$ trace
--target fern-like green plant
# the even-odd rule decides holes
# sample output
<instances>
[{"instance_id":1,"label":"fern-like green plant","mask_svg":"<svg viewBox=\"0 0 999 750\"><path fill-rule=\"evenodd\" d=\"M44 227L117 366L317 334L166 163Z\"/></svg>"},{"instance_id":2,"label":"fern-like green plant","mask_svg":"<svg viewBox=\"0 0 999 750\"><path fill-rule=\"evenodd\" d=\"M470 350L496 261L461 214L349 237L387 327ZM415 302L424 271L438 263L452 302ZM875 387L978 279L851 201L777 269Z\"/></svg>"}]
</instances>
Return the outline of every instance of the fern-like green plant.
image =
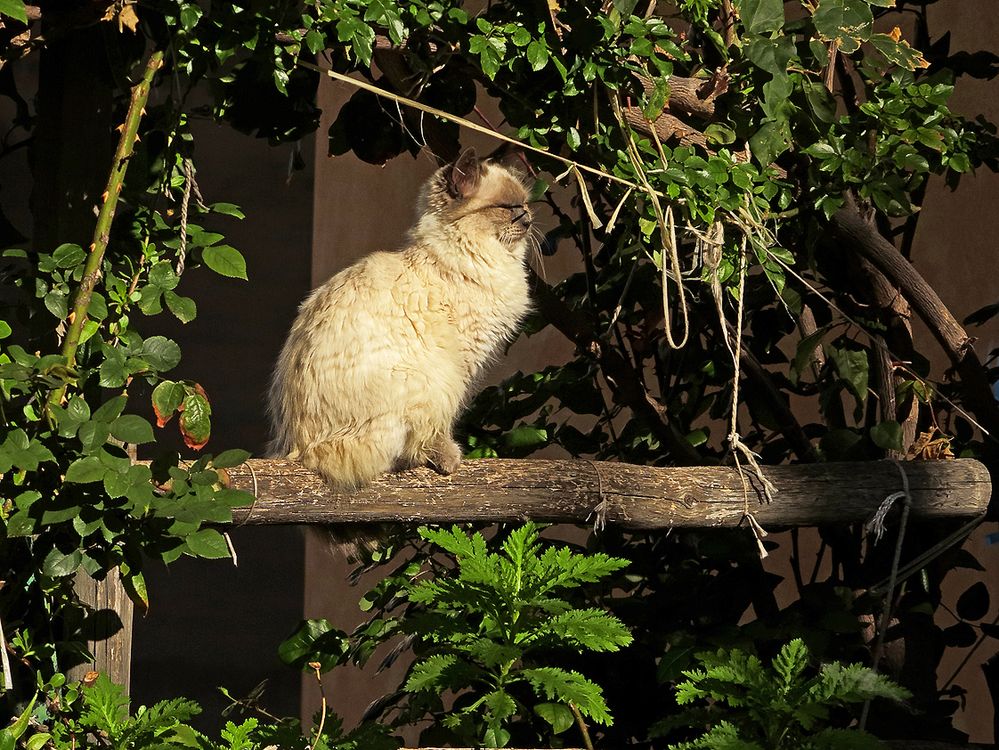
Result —
<instances>
[{"instance_id":1,"label":"fern-like green plant","mask_svg":"<svg viewBox=\"0 0 999 750\"><path fill-rule=\"evenodd\" d=\"M802 640L796 638L783 647L768 668L756 656L737 649L722 649L696 655L703 667L682 672L687 679L676 687L676 700L681 705L707 702L675 720L669 719L652 727L652 736L663 736L678 725L711 727L695 740L671 745L671 750L858 750L883 747L877 739L864 731L830 726L833 710L877 698L901 701L910 696L907 690L869 668L859 664L828 663L812 669L809 651Z\"/></svg>"},{"instance_id":2,"label":"fern-like green plant","mask_svg":"<svg viewBox=\"0 0 999 750\"><path fill-rule=\"evenodd\" d=\"M410 669L403 691L438 702L443 693L462 694L443 722L444 726L491 747L504 747L510 739L509 722L532 714L543 719L554 733L563 732L583 717L607 726L613 721L599 686L579 673L543 662L539 657L562 648L582 652L615 651L631 643L631 635L619 619L598 608L576 608L564 596L567 592L603 578L623 568L628 562L602 554L581 555L565 547L544 546L539 538L539 525L530 522L510 533L493 553L481 533L468 534L456 525L450 530L419 529L422 537L454 557L455 566L448 572L439 569L433 580L423 580L409 585L406 595L411 603L418 605L422 612L403 622L402 629L416 636L419 656Z\"/></svg>"}]
</instances>

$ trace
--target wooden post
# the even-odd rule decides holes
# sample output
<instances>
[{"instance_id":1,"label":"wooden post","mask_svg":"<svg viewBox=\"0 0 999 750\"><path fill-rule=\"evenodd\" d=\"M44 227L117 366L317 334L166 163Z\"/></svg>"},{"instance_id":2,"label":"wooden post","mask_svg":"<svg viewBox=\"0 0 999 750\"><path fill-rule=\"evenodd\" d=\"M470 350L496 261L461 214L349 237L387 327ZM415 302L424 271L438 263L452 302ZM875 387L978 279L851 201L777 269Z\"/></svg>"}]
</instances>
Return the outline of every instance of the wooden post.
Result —
<instances>
[{"instance_id":1,"label":"wooden post","mask_svg":"<svg viewBox=\"0 0 999 750\"><path fill-rule=\"evenodd\" d=\"M86 629L88 649L94 658L92 662L70 670L69 677L72 681L81 679L85 673L92 670L107 675L113 682L124 685L127 693L129 688L132 634L133 604L123 587L117 567L102 581L97 581L81 570L77 575L75 588L80 599L94 611Z\"/></svg>"}]
</instances>

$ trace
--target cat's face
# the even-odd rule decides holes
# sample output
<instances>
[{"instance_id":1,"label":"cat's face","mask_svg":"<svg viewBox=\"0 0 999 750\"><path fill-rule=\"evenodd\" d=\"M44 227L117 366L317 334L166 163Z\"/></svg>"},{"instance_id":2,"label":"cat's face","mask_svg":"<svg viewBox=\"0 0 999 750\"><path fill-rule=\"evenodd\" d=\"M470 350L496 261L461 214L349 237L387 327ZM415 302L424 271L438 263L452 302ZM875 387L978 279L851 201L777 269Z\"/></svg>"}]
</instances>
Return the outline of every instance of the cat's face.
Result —
<instances>
[{"instance_id":1,"label":"cat's face","mask_svg":"<svg viewBox=\"0 0 999 750\"><path fill-rule=\"evenodd\" d=\"M428 183L425 194L426 210L436 215L440 222L457 228L464 234L470 236L487 236L497 239L510 250L522 250L534 219L528 205L529 193L518 174L503 166L477 159L473 150L467 149L455 163L438 170Z\"/></svg>"}]
</instances>

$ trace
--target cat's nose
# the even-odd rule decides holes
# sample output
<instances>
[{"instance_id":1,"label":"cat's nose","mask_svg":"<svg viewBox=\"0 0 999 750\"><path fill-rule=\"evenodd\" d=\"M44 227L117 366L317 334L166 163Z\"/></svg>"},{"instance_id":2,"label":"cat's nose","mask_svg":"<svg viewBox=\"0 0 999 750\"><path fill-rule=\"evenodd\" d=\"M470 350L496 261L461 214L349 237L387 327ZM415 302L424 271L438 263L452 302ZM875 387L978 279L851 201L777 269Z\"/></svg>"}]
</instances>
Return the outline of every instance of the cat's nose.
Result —
<instances>
[{"instance_id":1,"label":"cat's nose","mask_svg":"<svg viewBox=\"0 0 999 750\"><path fill-rule=\"evenodd\" d=\"M529 229L532 225L533 219L530 209L526 206L523 206L523 211L516 221L525 229Z\"/></svg>"}]
</instances>

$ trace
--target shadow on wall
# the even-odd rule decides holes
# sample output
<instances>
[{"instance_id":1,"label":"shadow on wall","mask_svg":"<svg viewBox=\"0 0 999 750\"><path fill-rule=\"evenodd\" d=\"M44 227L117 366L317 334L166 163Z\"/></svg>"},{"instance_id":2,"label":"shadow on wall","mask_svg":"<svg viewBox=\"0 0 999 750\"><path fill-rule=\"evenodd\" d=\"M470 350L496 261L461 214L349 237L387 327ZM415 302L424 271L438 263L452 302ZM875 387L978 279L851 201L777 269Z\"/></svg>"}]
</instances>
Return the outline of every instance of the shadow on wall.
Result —
<instances>
[{"instance_id":1,"label":"shadow on wall","mask_svg":"<svg viewBox=\"0 0 999 750\"><path fill-rule=\"evenodd\" d=\"M179 341L184 358L174 376L201 382L212 401L213 436L206 450L215 453L237 446L262 456L267 436L265 397L270 371L301 299L308 290L312 235L312 137L301 143L307 165L303 171L290 171L296 145L274 147L225 127L206 124L197 129L195 162L199 184L206 202L226 201L239 205L248 217L242 221L213 219L213 224L247 259L249 282L220 277L203 268L186 274L180 291L196 300L199 314L195 321L184 326L164 315L158 331ZM302 530L291 527L234 528L231 535L238 557L238 568L228 560L210 561L183 559L147 573L151 602L149 614L134 624L132 692L134 706L176 696L192 697L205 708L197 723L207 730L225 724L219 713L228 703L217 688L224 685L236 698L247 695L262 679L269 681L262 703L277 715L296 715L299 709L299 675L279 661L276 648L300 620L304 585ZM165 430L172 436L176 429L171 423Z\"/></svg>"}]
</instances>

